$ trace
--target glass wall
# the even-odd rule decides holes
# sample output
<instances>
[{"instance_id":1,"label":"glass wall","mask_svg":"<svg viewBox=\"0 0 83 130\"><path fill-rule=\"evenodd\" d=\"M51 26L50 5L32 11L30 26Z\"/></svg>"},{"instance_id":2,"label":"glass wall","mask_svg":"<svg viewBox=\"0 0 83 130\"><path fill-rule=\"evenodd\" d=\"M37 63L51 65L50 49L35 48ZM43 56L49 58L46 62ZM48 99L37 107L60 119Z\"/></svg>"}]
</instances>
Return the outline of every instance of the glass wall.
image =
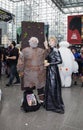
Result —
<instances>
[{"instance_id":1,"label":"glass wall","mask_svg":"<svg viewBox=\"0 0 83 130\"><path fill-rule=\"evenodd\" d=\"M7 31L5 35L7 35L9 40L13 40L17 41L17 31L21 26L21 21L30 21L39 22L43 22L47 25L49 25L49 35L53 35L57 37L58 37L59 42L62 39L66 40L67 36L67 15L63 14L58 9L52 2L51 0L26 0L22 1L18 0L19 1L15 0L0 0L0 8L2 8L10 12L15 15L15 19L12 21L7 22ZM16 2L13 2L14 1Z\"/></svg>"}]
</instances>

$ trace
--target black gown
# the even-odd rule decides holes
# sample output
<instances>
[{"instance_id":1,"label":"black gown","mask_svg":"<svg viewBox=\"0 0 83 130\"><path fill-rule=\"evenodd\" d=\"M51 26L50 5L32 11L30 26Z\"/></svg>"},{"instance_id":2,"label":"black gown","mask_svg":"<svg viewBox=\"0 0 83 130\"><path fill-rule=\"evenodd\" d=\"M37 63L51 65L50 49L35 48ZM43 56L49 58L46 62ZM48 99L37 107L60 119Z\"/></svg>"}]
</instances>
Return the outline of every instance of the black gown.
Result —
<instances>
[{"instance_id":1,"label":"black gown","mask_svg":"<svg viewBox=\"0 0 83 130\"><path fill-rule=\"evenodd\" d=\"M47 57L46 56L46 60L51 64L46 68L46 79L45 94L45 105L44 103L46 110L53 111L58 113L62 113L63 115L64 111L64 104L62 99L61 88L61 81L58 68L58 64L62 63L62 59L60 54L57 48L51 48L51 50Z\"/></svg>"}]
</instances>

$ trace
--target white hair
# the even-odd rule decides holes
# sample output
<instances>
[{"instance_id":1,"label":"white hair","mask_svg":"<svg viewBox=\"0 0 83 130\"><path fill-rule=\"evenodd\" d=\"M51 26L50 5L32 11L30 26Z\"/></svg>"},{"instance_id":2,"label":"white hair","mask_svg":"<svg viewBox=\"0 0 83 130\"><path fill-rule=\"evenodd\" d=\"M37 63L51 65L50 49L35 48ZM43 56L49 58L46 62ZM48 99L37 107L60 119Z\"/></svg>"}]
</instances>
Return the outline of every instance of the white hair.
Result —
<instances>
[{"instance_id":1,"label":"white hair","mask_svg":"<svg viewBox=\"0 0 83 130\"><path fill-rule=\"evenodd\" d=\"M33 48L37 47L39 42L38 38L34 37L31 37L29 41L29 45Z\"/></svg>"}]
</instances>

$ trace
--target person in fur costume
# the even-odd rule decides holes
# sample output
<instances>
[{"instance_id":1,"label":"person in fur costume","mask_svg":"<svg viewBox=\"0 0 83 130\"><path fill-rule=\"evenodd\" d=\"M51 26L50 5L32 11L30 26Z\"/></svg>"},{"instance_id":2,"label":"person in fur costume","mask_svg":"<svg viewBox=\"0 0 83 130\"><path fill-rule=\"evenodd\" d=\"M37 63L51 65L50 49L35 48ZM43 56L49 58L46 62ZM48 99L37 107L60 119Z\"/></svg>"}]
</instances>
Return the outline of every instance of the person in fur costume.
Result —
<instances>
[{"instance_id":1,"label":"person in fur costume","mask_svg":"<svg viewBox=\"0 0 83 130\"><path fill-rule=\"evenodd\" d=\"M27 47L23 49L22 49L20 57L19 55L18 63L17 67L19 72L20 72L20 76L22 77L22 81L21 86L22 90L27 90L29 88L33 89L34 87L35 86L37 90L40 101L41 104L44 100L44 94L45 80L45 76L46 78L45 73L44 61L45 57L45 49L40 48L38 47L39 41L37 37L31 37L28 42L29 42L29 47Z\"/></svg>"}]
</instances>

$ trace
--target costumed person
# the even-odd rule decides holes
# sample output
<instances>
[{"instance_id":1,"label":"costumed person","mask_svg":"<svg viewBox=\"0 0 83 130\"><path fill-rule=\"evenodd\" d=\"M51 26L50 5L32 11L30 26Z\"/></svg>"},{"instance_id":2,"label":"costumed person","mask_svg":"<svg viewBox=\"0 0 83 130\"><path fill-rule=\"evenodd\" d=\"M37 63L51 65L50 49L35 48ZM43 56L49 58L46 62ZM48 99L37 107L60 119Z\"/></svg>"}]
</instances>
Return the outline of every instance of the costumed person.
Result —
<instances>
[{"instance_id":1,"label":"costumed person","mask_svg":"<svg viewBox=\"0 0 83 130\"><path fill-rule=\"evenodd\" d=\"M44 99L44 94L45 80L45 76L46 78L45 73L44 61L45 57L45 49L39 48L38 46L39 42L38 38L34 37L31 37L29 41L29 46L31 47L27 47L23 49L22 48L21 55L20 57L19 55L18 64L18 70L20 74L20 75L22 78L21 89L24 90L28 90L32 89L33 91L34 86L36 87L38 94L39 98L39 102L42 103L43 103Z\"/></svg>"},{"instance_id":2,"label":"costumed person","mask_svg":"<svg viewBox=\"0 0 83 130\"><path fill-rule=\"evenodd\" d=\"M45 107L47 111L53 111L59 113L64 114L64 104L63 102L61 88L62 88L61 83L61 81L59 73L58 64L61 64L62 63L62 59L60 54L57 48L56 49L57 43L57 39L53 37L50 37L49 42L50 49L49 53L46 58L44 64L46 68L46 79L45 94L45 102L44 107Z\"/></svg>"},{"instance_id":3,"label":"costumed person","mask_svg":"<svg viewBox=\"0 0 83 130\"><path fill-rule=\"evenodd\" d=\"M67 47L69 47L69 43L67 41L63 41L59 43L60 48L59 49L62 59L62 61L63 61L61 65L59 65L59 69L62 83L63 88L64 87L70 87L72 82L72 74L73 72L76 73L78 72L78 65L76 61L75 62L75 58L73 54L69 48Z\"/></svg>"}]
</instances>

